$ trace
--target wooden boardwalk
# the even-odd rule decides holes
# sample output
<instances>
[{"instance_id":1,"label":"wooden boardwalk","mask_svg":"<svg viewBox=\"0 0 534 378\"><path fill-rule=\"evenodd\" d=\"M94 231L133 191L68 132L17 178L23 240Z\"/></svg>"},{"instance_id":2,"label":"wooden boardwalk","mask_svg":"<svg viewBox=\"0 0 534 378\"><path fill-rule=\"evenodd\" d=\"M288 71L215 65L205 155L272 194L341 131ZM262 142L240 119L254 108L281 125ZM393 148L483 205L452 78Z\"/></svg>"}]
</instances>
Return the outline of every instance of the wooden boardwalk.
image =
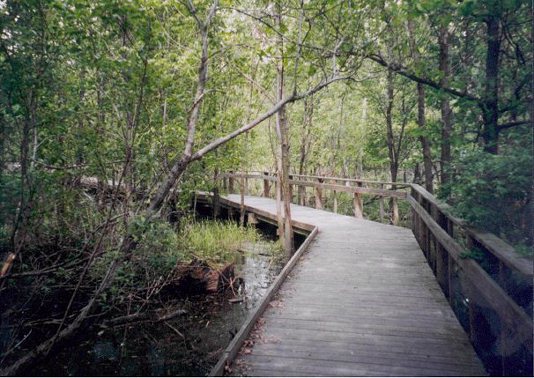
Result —
<instances>
[{"instance_id":1,"label":"wooden boardwalk","mask_svg":"<svg viewBox=\"0 0 534 378\"><path fill-rule=\"evenodd\" d=\"M448 304L410 230L300 206L292 205L292 216L297 221L317 226L320 232L280 289L276 299L263 315L254 345L238 357L239 372L250 376L333 375L354 376L477 376L486 374L467 337ZM272 214L276 213L275 201L271 199L246 196L245 203L248 207ZM239 205L239 195L230 195L225 198Z\"/></svg>"}]
</instances>

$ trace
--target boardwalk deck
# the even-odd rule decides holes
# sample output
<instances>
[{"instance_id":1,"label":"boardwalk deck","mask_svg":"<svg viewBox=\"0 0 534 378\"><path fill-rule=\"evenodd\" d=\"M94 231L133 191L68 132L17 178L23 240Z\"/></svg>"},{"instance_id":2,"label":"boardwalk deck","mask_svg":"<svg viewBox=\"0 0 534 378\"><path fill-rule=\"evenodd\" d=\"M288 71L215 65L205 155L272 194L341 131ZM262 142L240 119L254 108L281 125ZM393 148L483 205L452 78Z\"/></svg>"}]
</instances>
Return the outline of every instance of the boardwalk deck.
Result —
<instances>
[{"instance_id":1,"label":"boardwalk deck","mask_svg":"<svg viewBox=\"0 0 534 378\"><path fill-rule=\"evenodd\" d=\"M241 372L251 376L301 375L388 376L470 376L486 374L465 333L451 310L410 230L300 206L292 205L292 216L297 221L317 226L319 233L307 252L281 287L277 296L276 306L270 306L263 315L261 335L249 353L239 355ZM248 207L276 214L275 200L247 196L244 201ZM239 196L229 194L228 200L239 204Z\"/></svg>"}]
</instances>

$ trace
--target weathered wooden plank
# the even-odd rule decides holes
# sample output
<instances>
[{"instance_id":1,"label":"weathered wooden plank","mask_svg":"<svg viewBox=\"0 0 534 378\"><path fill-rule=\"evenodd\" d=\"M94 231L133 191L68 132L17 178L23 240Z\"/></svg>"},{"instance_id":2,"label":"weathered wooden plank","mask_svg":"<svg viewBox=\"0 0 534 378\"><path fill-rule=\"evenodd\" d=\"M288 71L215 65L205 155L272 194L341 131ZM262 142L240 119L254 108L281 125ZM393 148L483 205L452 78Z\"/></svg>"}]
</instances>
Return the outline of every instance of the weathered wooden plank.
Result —
<instances>
[{"instance_id":1,"label":"weathered wooden plank","mask_svg":"<svg viewBox=\"0 0 534 378\"><path fill-rule=\"evenodd\" d=\"M350 351L356 354L366 356L374 356L386 359L405 359L417 361L429 361L442 363L446 362L452 365L458 365L479 366L479 361L475 359L470 355L463 354L461 350L455 350L444 353L434 349L409 349L403 344L391 347L374 343L357 342L338 340L327 340L315 339L312 344L308 340L304 340L297 338L291 338L282 344L278 343L261 343L256 345L260 352L267 351L279 347L302 351L308 348L322 350Z\"/></svg>"},{"instance_id":2,"label":"weathered wooden plank","mask_svg":"<svg viewBox=\"0 0 534 378\"><path fill-rule=\"evenodd\" d=\"M295 357L279 356L269 356L251 355L247 358L247 362L252 363L260 368L283 369L289 372L298 372L307 375L317 373L327 376L341 375L344 376L374 376L378 375L383 376L419 376L424 375L437 376L453 376L462 375L462 370L450 368L446 370L442 369L435 369L429 364L424 368L404 367L391 365L387 365L387 361L378 364L374 363L358 363L337 359L330 360L326 359L299 358ZM478 375L470 368L467 375Z\"/></svg>"},{"instance_id":3,"label":"weathered wooden plank","mask_svg":"<svg viewBox=\"0 0 534 378\"><path fill-rule=\"evenodd\" d=\"M255 355L270 356L285 356L290 355L295 358L318 359L334 360L362 364L370 364L384 366L390 366L420 369L419 368L427 369L430 361L432 364L432 368L438 371L446 370L455 370L459 372L480 371L480 365L470 360L459 360L455 358L444 359L427 357L422 353L414 355L406 353L370 352L366 350L350 348L346 345L340 344L330 344L326 348L324 343L316 344L267 344L259 346Z\"/></svg>"},{"instance_id":4,"label":"weathered wooden plank","mask_svg":"<svg viewBox=\"0 0 534 378\"><path fill-rule=\"evenodd\" d=\"M240 358L250 366L247 375L255 375L261 372L306 375L485 375L484 371L466 336L447 303L413 236L404 229L299 206L292 206L292 216L297 223L317 225L319 229L316 241L310 244L309 250L281 287L275 302L266 308L260 332L262 336L250 353ZM254 211L258 216L273 217L276 213L275 201L265 198L245 197L246 211ZM238 196L229 196L225 199L230 207L232 201L238 202ZM350 351L357 352L356 356L350 355ZM306 351L313 356L305 356ZM316 346L317 354L312 353ZM269 353L273 356L261 356Z\"/></svg>"},{"instance_id":5,"label":"weathered wooden plank","mask_svg":"<svg viewBox=\"0 0 534 378\"><path fill-rule=\"evenodd\" d=\"M453 320L448 324L432 322L428 319L425 321L421 319L415 320L411 322L405 318L375 320L379 316L372 317L370 316L358 315L351 318L346 317L342 319L340 318L335 321L327 321L324 316L316 319L306 318L306 313L303 309L301 316L280 312L264 317L269 320L272 327L307 330L312 332L316 330L328 330L338 332L345 332L357 335L372 334L376 335L389 336L402 339L411 340L421 334L425 335L420 337L426 340L435 339L443 340L442 339L463 341L467 341L465 334L457 328L457 324Z\"/></svg>"},{"instance_id":6,"label":"weathered wooden plank","mask_svg":"<svg viewBox=\"0 0 534 378\"><path fill-rule=\"evenodd\" d=\"M460 357L472 360L477 358L469 349L471 348L467 338L461 343L456 343L455 348L451 349L450 344L446 339L434 337L427 343L422 343L421 339L425 340L429 337L427 333L416 334L413 338L400 337L386 333L382 335L372 331L367 333L356 333L317 329L312 333L305 329L300 329L278 328L270 327L264 333L265 344L270 343L291 343L295 342L306 343L344 343L355 349L373 350L386 352L391 351L402 353L413 353L425 355L436 355L454 358ZM257 345L264 345L264 342L260 341Z\"/></svg>"}]
</instances>

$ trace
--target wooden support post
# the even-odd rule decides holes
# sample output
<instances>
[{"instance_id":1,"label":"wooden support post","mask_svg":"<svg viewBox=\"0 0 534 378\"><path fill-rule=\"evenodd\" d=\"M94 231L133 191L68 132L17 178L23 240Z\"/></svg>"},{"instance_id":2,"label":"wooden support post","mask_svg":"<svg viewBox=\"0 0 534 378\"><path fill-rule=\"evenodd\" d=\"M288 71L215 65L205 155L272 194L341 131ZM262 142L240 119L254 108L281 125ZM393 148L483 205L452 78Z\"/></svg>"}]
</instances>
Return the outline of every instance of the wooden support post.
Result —
<instances>
[{"instance_id":1,"label":"wooden support post","mask_svg":"<svg viewBox=\"0 0 534 378\"><path fill-rule=\"evenodd\" d=\"M453 258L448 254L447 255L447 263L448 269L447 267L448 279L448 300L450 305L453 310L454 311L455 311L454 306L455 288L454 275L455 273L454 268L455 270L454 262Z\"/></svg>"},{"instance_id":2,"label":"wooden support post","mask_svg":"<svg viewBox=\"0 0 534 378\"><path fill-rule=\"evenodd\" d=\"M354 192L354 197L353 201L354 207L354 216L357 218L363 218L363 207L361 195L362 194Z\"/></svg>"},{"instance_id":3,"label":"wooden support post","mask_svg":"<svg viewBox=\"0 0 534 378\"><path fill-rule=\"evenodd\" d=\"M263 196L267 198L269 198L270 194L270 184L269 180L265 179L263 181ZM268 174L268 172L263 172L266 177Z\"/></svg>"},{"instance_id":4,"label":"wooden support post","mask_svg":"<svg viewBox=\"0 0 534 378\"><path fill-rule=\"evenodd\" d=\"M333 209L334 213L338 214L338 204L337 195L337 191L334 190L333 193Z\"/></svg>"},{"instance_id":5,"label":"wooden support post","mask_svg":"<svg viewBox=\"0 0 534 378\"><path fill-rule=\"evenodd\" d=\"M436 252L436 276L437 280L447 298L449 295L449 273L448 269L449 269L448 253L446 249L438 242Z\"/></svg>"},{"instance_id":6,"label":"wooden support post","mask_svg":"<svg viewBox=\"0 0 534 378\"><path fill-rule=\"evenodd\" d=\"M230 194L234 193L234 177L228 177L228 193ZM233 171L230 171L230 174L233 174Z\"/></svg>"},{"instance_id":7,"label":"wooden support post","mask_svg":"<svg viewBox=\"0 0 534 378\"><path fill-rule=\"evenodd\" d=\"M479 344L480 340L480 332L482 327L479 327L481 323L482 314L479 307L476 302L475 296L469 295L467 298L468 302L469 316L469 338L472 344L475 345Z\"/></svg>"},{"instance_id":8,"label":"wooden support post","mask_svg":"<svg viewBox=\"0 0 534 378\"><path fill-rule=\"evenodd\" d=\"M255 214L251 212L250 211L247 215L247 223L250 225L255 225L259 222L258 221Z\"/></svg>"},{"instance_id":9,"label":"wooden support post","mask_svg":"<svg viewBox=\"0 0 534 378\"><path fill-rule=\"evenodd\" d=\"M218 187L214 187L213 190L213 199L212 197L213 203L212 202L213 212L213 218L217 218L219 216L220 212L220 198L219 191Z\"/></svg>"},{"instance_id":10,"label":"wooden support post","mask_svg":"<svg viewBox=\"0 0 534 378\"><path fill-rule=\"evenodd\" d=\"M354 216L357 218L363 218L363 203L361 193L354 192L354 201L353 199L354 206ZM362 187L362 182L358 182L356 183L357 187Z\"/></svg>"},{"instance_id":11,"label":"wooden support post","mask_svg":"<svg viewBox=\"0 0 534 378\"><path fill-rule=\"evenodd\" d=\"M397 199L398 198L392 197L391 200L392 218L392 223L393 225L397 225L399 221L399 213Z\"/></svg>"},{"instance_id":12,"label":"wooden support post","mask_svg":"<svg viewBox=\"0 0 534 378\"><path fill-rule=\"evenodd\" d=\"M425 248L427 251L427 260L430 265L431 257L431 249L432 237L433 235L431 230L428 226L425 229L425 236L426 244ZM424 207L428 214L431 216L433 215L432 211L432 207L428 200L424 200Z\"/></svg>"},{"instance_id":13,"label":"wooden support post","mask_svg":"<svg viewBox=\"0 0 534 378\"><path fill-rule=\"evenodd\" d=\"M446 297L448 297L449 293L449 272L448 251L444 248L440 242L436 241L435 243L436 251L436 265L435 272L437 280L441 287ZM450 234L449 227L453 225L449 220L443 213L436 209L437 213L435 219L439 225L443 228Z\"/></svg>"},{"instance_id":14,"label":"wooden support post","mask_svg":"<svg viewBox=\"0 0 534 378\"><path fill-rule=\"evenodd\" d=\"M301 185L297 185L298 195L298 204L302 206L306 206L306 187Z\"/></svg>"},{"instance_id":15,"label":"wooden support post","mask_svg":"<svg viewBox=\"0 0 534 378\"><path fill-rule=\"evenodd\" d=\"M322 190L320 187L315 187L315 208L318 209L323 209Z\"/></svg>"},{"instance_id":16,"label":"wooden support post","mask_svg":"<svg viewBox=\"0 0 534 378\"><path fill-rule=\"evenodd\" d=\"M385 215L384 206L384 197L382 196L380 196L379 201L379 212L380 222L383 223ZM384 189L384 184L380 184L380 189Z\"/></svg>"},{"instance_id":17,"label":"wooden support post","mask_svg":"<svg viewBox=\"0 0 534 378\"><path fill-rule=\"evenodd\" d=\"M244 191L245 191L244 187L245 183L244 178L241 174L240 181L240 225L244 227L245 217L244 198Z\"/></svg>"},{"instance_id":18,"label":"wooden support post","mask_svg":"<svg viewBox=\"0 0 534 378\"><path fill-rule=\"evenodd\" d=\"M288 183L289 189L289 202L292 203L293 201L293 185L290 183ZM289 175L289 179L290 181L293 180L293 176L291 175Z\"/></svg>"}]
</instances>

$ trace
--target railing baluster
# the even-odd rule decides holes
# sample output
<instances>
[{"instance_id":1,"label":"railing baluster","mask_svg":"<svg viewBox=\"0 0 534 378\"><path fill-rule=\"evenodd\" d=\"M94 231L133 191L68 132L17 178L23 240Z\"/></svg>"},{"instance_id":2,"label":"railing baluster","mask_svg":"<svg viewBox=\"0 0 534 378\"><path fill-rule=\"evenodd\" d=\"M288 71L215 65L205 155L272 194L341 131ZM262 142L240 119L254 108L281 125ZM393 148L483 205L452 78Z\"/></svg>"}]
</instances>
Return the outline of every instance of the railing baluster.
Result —
<instances>
[{"instance_id":1,"label":"railing baluster","mask_svg":"<svg viewBox=\"0 0 534 378\"><path fill-rule=\"evenodd\" d=\"M269 180L265 179L263 181L263 196L267 198L271 197L270 196L270 184ZM269 173L267 172L263 172L265 176L268 176Z\"/></svg>"},{"instance_id":2,"label":"railing baluster","mask_svg":"<svg viewBox=\"0 0 534 378\"><path fill-rule=\"evenodd\" d=\"M240 193L240 225L244 227L245 217L244 196L245 194L245 181L243 175L241 175L240 178L240 187L239 185Z\"/></svg>"},{"instance_id":3,"label":"railing baluster","mask_svg":"<svg viewBox=\"0 0 534 378\"><path fill-rule=\"evenodd\" d=\"M360 193L355 192L354 195L353 203L354 209L354 216L357 218L363 218L363 208L362 201Z\"/></svg>"},{"instance_id":4,"label":"railing baluster","mask_svg":"<svg viewBox=\"0 0 534 378\"><path fill-rule=\"evenodd\" d=\"M384 197L381 196L379 199L379 214L380 222L383 223L384 221L385 214L384 209ZM380 184L380 189L384 189L384 184Z\"/></svg>"},{"instance_id":5,"label":"railing baluster","mask_svg":"<svg viewBox=\"0 0 534 378\"><path fill-rule=\"evenodd\" d=\"M234 192L234 182L233 171L230 171L230 175L232 175L228 177L228 192L231 194L235 193Z\"/></svg>"},{"instance_id":6,"label":"railing baluster","mask_svg":"<svg viewBox=\"0 0 534 378\"><path fill-rule=\"evenodd\" d=\"M315 189L315 208L318 209L323 209L323 203L322 192L322 188L318 186L316 186ZM319 183L322 183L321 179L319 179Z\"/></svg>"}]
</instances>

